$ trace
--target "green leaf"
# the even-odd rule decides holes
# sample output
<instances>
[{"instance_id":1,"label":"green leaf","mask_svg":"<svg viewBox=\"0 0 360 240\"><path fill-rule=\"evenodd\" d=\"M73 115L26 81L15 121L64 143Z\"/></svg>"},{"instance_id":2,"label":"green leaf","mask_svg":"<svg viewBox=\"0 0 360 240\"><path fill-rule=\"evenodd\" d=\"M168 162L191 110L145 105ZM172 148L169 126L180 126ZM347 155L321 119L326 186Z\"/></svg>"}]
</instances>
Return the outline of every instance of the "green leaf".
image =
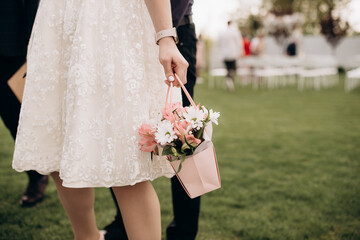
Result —
<instances>
[{"instance_id":1,"label":"green leaf","mask_svg":"<svg viewBox=\"0 0 360 240\"><path fill-rule=\"evenodd\" d=\"M181 150L184 154L186 149L191 149L191 145L190 147L188 143L184 143L181 148Z\"/></svg>"},{"instance_id":2,"label":"green leaf","mask_svg":"<svg viewBox=\"0 0 360 240\"><path fill-rule=\"evenodd\" d=\"M205 118L205 122L209 122L210 120L210 111L208 109L208 115L206 119Z\"/></svg>"},{"instance_id":3,"label":"green leaf","mask_svg":"<svg viewBox=\"0 0 360 240\"><path fill-rule=\"evenodd\" d=\"M162 155L163 156L172 155L172 149L171 151L172 146L171 145L167 145L163 148Z\"/></svg>"},{"instance_id":4,"label":"green leaf","mask_svg":"<svg viewBox=\"0 0 360 240\"><path fill-rule=\"evenodd\" d=\"M176 173L177 175L179 173L182 168L182 164L186 158L185 154L184 156L183 154L180 159L180 164L178 169Z\"/></svg>"},{"instance_id":5,"label":"green leaf","mask_svg":"<svg viewBox=\"0 0 360 240\"><path fill-rule=\"evenodd\" d=\"M177 156L181 156L181 154L176 151L178 150L174 147L171 147L172 155Z\"/></svg>"},{"instance_id":6,"label":"green leaf","mask_svg":"<svg viewBox=\"0 0 360 240\"><path fill-rule=\"evenodd\" d=\"M184 145L186 143L187 144L189 148L193 148L193 147L187 140L185 135L184 137L185 142Z\"/></svg>"},{"instance_id":7,"label":"green leaf","mask_svg":"<svg viewBox=\"0 0 360 240\"><path fill-rule=\"evenodd\" d=\"M203 126L196 134L196 138L199 139L201 139L203 134L204 128Z\"/></svg>"},{"instance_id":8,"label":"green leaf","mask_svg":"<svg viewBox=\"0 0 360 240\"><path fill-rule=\"evenodd\" d=\"M178 174L182 168L182 162L181 162L177 171L176 174Z\"/></svg>"}]
</instances>

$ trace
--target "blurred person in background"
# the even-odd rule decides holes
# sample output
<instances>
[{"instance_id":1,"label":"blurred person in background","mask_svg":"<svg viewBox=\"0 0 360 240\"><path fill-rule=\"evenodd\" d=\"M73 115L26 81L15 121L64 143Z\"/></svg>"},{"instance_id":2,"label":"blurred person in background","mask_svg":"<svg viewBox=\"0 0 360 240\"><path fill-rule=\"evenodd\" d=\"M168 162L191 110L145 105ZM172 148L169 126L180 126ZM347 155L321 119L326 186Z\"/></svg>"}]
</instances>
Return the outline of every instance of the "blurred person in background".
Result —
<instances>
[{"instance_id":1,"label":"blurred person in background","mask_svg":"<svg viewBox=\"0 0 360 240\"><path fill-rule=\"evenodd\" d=\"M286 50L286 54L289 56L295 56L299 55L300 50L299 52L300 45L302 41L303 34L302 33L301 26L295 26L289 39L289 41Z\"/></svg>"},{"instance_id":2,"label":"blurred person in background","mask_svg":"<svg viewBox=\"0 0 360 240\"><path fill-rule=\"evenodd\" d=\"M192 199L189 197L175 175L171 180L171 185L174 217L173 220L167 228L166 234L167 236L167 240L194 240L197 234L200 208L200 197ZM173 26L177 28L177 32L179 40L177 46L180 52L189 64L187 72L187 82L185 86L189 93L193 97L195 83L196 83L196 50L197 43L195 30L195 26L192 19L192 10L193 0L171 0L171 6ZM113 198L117 207L117 213L115 217L115 220L104 228L106 232L105 236L105 240L124 240L128 239L122 218L121 212L116 201L115 196L112 191ZM182 90L182 96L183 106L189 106L190 103Z\"/></svg>"},{"instance_id":3,"label":"blurred person in background","mask_svg":"<svg viewBox=\"0 0 360 240\"><path fill-rule=\"evenodd\" d=\"M31 32L39 1L37 0L2 0L0 6L0 93L0 115L5 125L10 132L14 140L16 136L19 118L20 108L21 104L9 87L7 82L26 61L27 47ZM20 205L25 207L32 206L44 199L45 189L48 183L48 176L42 175L35 171L26 171L29 181L26 189L20 201Z\"/></svg>"},{"instance_id":4,"label":"blurred person in background","mask_svg":"<svg viewBox=\"0 0 360 240\"><path fill-rule=\"evenodd\" d=\"M262 33L258 32L256 37L255 37L251 40L250 47L251 54L255 56L259 56L263 54L264 50L264 46L263 35Z\"/></svg>"},{"instance_id":5,"label":"blurred person in background","mask_svg":"<svg viewBox=\"0 0 360 240\"><path fill-rule=\"evenodd\" d=\"M197 40L196 48L196 78L197 76L196 82L199 84L203 82L203 80L201 76L201 71L205 68L206 64L206 58L205 53L206 55L206 49L204 41L202 38L202 35L200 34Z\"/></svg>"},{"instance_id":6,"label":"blurred person in background","mask_svg":"<svg viewBox=\"0 0 360 240\"><path fill-rule=\"evenodd\" d=\"M228 26L226 30L222 33L219 39L219 46L222 54L223 60L227 70L226 85L228 91L234 91L235 87L234 83L235 83L236 72L237 66L236 61L242 56L244 47L242 37L240 32L237 26L233 26L232 22L228 20Z\"/></svg>"},{"instance_id":7,"label":"blurred person in background","mask_svg":"<svg viewBox=\"0 0 360 240\"><path fill-rule=\"evenodd\" d=\"M290 42L287 47L286 52L288 56L296 56L297 54L297 47L296 42Z\"/></svg>"},{"instance_id":8,"label":"blurred person in background","mask_svg":"<svg viewBox=\"0 0 360 240\"><path fill-rule=\"evenodd\" d=\"M250 46L250 41L247 35L244 35L243 38L244 51L243 56L246 57L251 55Z\"/></svg>"}]
</instances>

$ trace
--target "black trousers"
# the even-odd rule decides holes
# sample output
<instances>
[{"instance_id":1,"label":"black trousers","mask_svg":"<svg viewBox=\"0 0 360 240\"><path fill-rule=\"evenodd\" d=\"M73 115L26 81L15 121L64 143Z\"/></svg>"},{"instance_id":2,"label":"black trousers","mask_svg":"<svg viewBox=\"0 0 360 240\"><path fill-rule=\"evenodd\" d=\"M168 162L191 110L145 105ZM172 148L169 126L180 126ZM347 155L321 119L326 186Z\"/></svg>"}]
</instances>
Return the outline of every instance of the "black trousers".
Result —
<instances>
[{"instance_id":1,"label":"black trousers","mask_svg":"<svg viewBox=\"0 0 360 240\"><path fill-rule=\"evenodd\" d=\"M15 141L16 136L19 118L20 109L21 105L20 103L7 84L7 80L24 64L26 60L26 56L22 56L10 57L0 55L0 114L1 118L6 126L10 132ZM41 175L35 171L26 171L30 181L36 181L44 175Z\"/></svg>"},{"instance_id":2,"label":"black trousers","mask_svg":"<svg viewBox=\"0 0 360 240\"><path fill-rule=\"evenodd\" d=\"M191 240L195 239L198 229L198 224L200 208L200 197L193 199L189 197L176 177L171 178L171 185L174 217L173 222L167 227L167 240ZM191 96L193 96L195 83L196 83L196 39L195 28L194 24L187 24L177 28L177 31L179 39L178 48L181 53L188 62L189 64L187 75L187 83L185 86ZM117 205L117 215L115 219L120 225L121 230L125 233L125 228L122 219L119 207ZM183 106L187 106L191 104L182 90ZM115 193L111 193L116 204ZM125 235L123 239L126 239Z\"/></svg>"},{"instance_id":3,"label":"black trousers","mask_svg":"<svg viewBox=\"0 0 360 240\"><path fill-rule=\"evenodd\" d=\"M234 78L236 73L236 60L224 60L225 65L227 70L227 77L232 78Z\"/></svg>"},{"instance_id":4,"label":"black trousers","mask_svg":"<svg viewBox=\"0 0 360 240\"><path fill-rule=\"evenodd\" d=\"M172 198L174 218L172 223L167 227L167 240L191 240L195 239L198 229L198 224L200 208L200 197L193 199L189 197L178 180L176 176L171 179ZM178 48L181 53L189 64L187 75L187 83L185 86L189 93L193 97L196 80L196 37L194 24L187 24L177 28L177 31L179 39ZM191 104L182 90L183 106L188 106Z\"/></svg>"}]
</instances>

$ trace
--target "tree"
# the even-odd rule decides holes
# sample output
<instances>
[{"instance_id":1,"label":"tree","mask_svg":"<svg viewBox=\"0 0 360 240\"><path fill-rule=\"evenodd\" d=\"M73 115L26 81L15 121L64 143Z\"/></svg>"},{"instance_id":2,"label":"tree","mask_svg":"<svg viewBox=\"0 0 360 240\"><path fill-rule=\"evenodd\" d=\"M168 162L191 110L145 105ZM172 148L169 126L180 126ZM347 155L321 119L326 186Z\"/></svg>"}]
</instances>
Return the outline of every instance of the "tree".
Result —
<instances>
[{"instance_id":1,"label":"tree","mask_svg":"<svg viewBox=\"0 0 360 240\"><path fill-rule=\"evenodd\" d=\"M325 37L329 43L332 47L334 49L337 47L343 37L345 37L349 29L349 25L347 21L344 23L338 16L337 18L333 16L332 11L330 11L327 15L323 16L321 20L320 21L321 28L321 32Z\"/></svg>"},{"instance_id":2,"label":"tree","mask_svg":"<svg viewBox=\"0 0 360 240\"><path fill-rule=\"evenodd\" d=\"M302 13L305 17L305 21L302 28L304 34L316 34L323 33L325 25L320 25L321 21L326 21L323 19L328 19L330 15L336 20L335 26L339 26L343 29L345 25L348 25L344 19L342 19L338 11L343 8L351 1L349 0L263 0L263 3L259 12L259 16L251 16L252 19L257 18L255 19L263 18L269 13L279 16L290 15L296 12ZM242 20L241 23L247 22Z\"/></svg>"},{"instance_id":3,"label":"tree","mask_svg":"<svg viewBox=\"0 0 360 240\"><path fill-rule=\"evenodd\" d=\"M305 17L305 21L302 27L304 34L313 34L322 33L323 26L319 23L322 21L329 18L329 15L335 17L334 15L338 15L339 10L349 3L351 0L263 0L263 8L277 16L289 15L295 12L301 12ZM346 25L346 21L339 16L336 17L338 22L341 26Z\"/></svg>"},{"instance_id":4,"label":"tree","mask_svg":"<svg viewBox=\"0 0 360 240\"><path fill-rule=\"evenodd\" d=\"M297 21L301 23L302 32L305 34L323 34L326 39L334 50L343 38L348 34L350 27L348 23L340 13L351 0L264 0L258 15L250 15L246 20L242 19L242 26L251 30L247 31L252 33L264 25L269 35L273 36L280 45L284 45L291 34L295 27L291 27L292 25L290 19L294 22L294 17L298 12L303 17L303 21ZM300 25L295 23L298 27Z\"/></svg>"},{"instance_id":5,"label":"tree","mask_svg":"<svg viewBox=\"0 0 360 240\"><path fill-rule=\"evenodd\" d=\"M247 17L248 18L238 19L238 25L240 26L240 30L243 35L256 36L258 30L262 29L263 28L263 24L262 17L258 16L260 15L254 15L252 14Z\"/></svg>"}]
</instances>

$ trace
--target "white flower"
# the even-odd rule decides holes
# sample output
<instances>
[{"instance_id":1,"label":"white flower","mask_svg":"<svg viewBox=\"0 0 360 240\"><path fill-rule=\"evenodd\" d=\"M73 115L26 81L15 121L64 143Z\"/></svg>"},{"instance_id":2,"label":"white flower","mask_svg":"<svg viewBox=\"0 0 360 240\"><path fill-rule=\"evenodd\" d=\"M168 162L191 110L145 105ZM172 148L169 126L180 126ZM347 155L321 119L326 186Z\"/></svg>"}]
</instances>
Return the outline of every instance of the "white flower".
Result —
<instances>
[{"instance_id":1,"label":"white flower","mask_svg":"<svg viewBox=\"0 0 360 240\"><path fill-rule=\"evenodd\" d=\"M173 140L177 139L177 137L173 129L173 124L169 121L167 120L163 120L158 124L156 133L155 134L155 138L156 140L159 144L164 145L167 143L171 143Z\"/></svg>"},{"instance_id":2,"label":"white flower","mask_svg":"<svg viewBox=\"0 0 360 240\"><path fill-rule=\"evenodd\" d=\"M211 108L209 112L210 121L217 125L218 125L218 118L220 117L220 113L218 112L213 112L213 111Z\"/></svg>"},{"instance_id":3,"label":"white flower","mask_svg":"<svg viewBox=\"0 0 360 240\"><path fill-rule=\"evenodd\" d=\"M191 128L198 130L203 127L203 122L205 119L205 114L203 110L201 109L197 109L192 106L191 107L190 106L184 114L183 112L183 116L187 122L191 123Z\"/></svg>"},{"instance_id":4,"label":"white flower","mask_svg":"<svg viewBox=\"0 0 360 240\"><path fill-rule=\"evenodd\" d=\"M214 112L211 108L210 111L205 108L205 106L202 106L203 110L205 113L205 114L209 116L209 121L215 123L217 126L218 124L218 119L220 115L220 113L218 112Z\"/></svg>"}]
</instances>

